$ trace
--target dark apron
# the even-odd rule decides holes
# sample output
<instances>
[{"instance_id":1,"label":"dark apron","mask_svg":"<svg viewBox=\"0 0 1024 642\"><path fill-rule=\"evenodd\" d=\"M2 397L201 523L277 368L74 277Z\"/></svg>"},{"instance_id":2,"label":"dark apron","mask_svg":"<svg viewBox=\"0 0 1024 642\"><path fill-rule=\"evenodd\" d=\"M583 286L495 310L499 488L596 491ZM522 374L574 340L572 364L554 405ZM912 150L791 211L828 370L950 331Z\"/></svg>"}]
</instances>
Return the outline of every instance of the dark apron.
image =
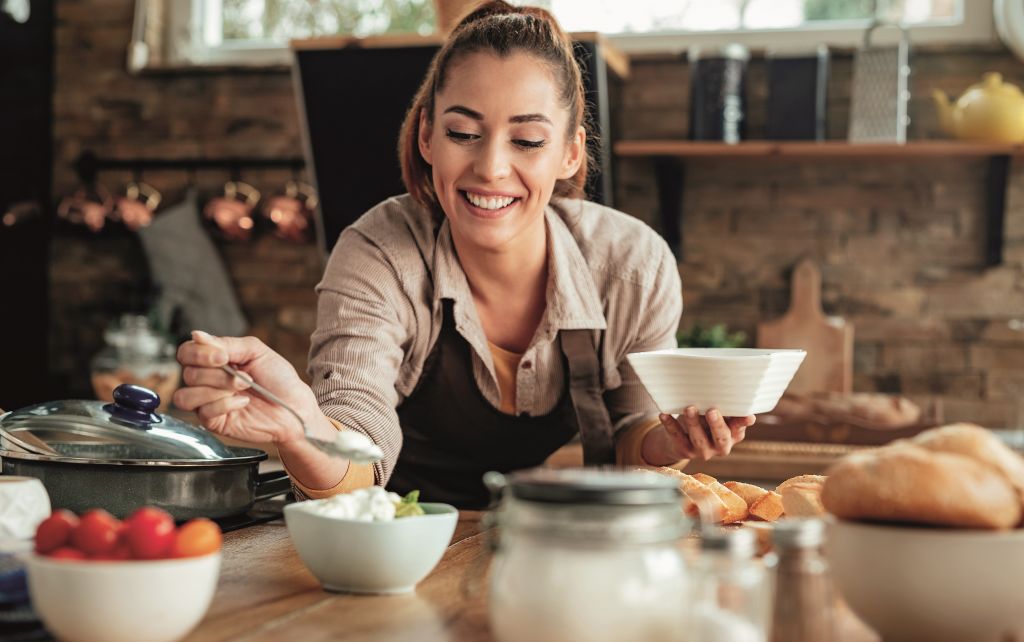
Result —
<instances>
[{"instance_id":1,"label":"dark apron","mask_svg":"<svg viewBox=\"0 0 1024 642\"><path fill-rule=\"evenodd\" d=\"M489 502L489 493L482 482L483 473L490 471L508 472L540 465L555 451L580 433L587 466L614 463L614 450L611 421L603 401L598 353L591 330L561 330L558 336L568 375L567 391L549 414L537 417L507 415L492 406L478 389L474 379L470 345L456 330L451 300L444 300L442 326L437 342L426 360L421 378L413 392L397 409L403 434L403 443L396 466L387 487L401 495L418 488L424 501L445 502L464 509L483 509Z\"/></svg>"}]
</instances>

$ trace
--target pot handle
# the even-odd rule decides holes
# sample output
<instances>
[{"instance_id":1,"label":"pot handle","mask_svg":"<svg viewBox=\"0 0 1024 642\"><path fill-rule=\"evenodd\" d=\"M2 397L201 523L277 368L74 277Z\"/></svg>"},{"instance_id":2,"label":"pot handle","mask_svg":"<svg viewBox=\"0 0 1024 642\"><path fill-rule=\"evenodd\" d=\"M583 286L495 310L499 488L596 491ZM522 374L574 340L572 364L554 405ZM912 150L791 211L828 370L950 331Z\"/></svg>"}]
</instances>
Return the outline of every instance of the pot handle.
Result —
<instances>
[{"instance_id":1,"label":"pot handle","mask_svg":"<svg viewBox=\"0 0 1024 642\"><path fill-rule=\"evenodd\" d=\"M282 470L258 473L255 490L254 501L262 501L288 492L292 490L292 485L291 480L286 471Z\"/></svg>"}]
</instances>

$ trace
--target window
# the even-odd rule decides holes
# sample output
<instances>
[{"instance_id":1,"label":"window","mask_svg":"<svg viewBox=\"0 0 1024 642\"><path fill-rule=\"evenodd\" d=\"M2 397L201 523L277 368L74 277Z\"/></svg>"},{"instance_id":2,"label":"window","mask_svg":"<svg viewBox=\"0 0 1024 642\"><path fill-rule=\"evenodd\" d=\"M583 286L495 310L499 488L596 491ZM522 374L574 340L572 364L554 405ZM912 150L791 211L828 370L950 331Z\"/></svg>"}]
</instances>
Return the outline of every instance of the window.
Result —
<instances>
[{"instance_id":1,"label":"window","mask_svg":"<svg viewBox=\"0 0 1024 642\"><path fill-rule=\"evenodd\" d=\"M530 2L552 10L568 31L598 31L606 34L622 51L679 51L693 45L739 42L750 47L811 46L821 43L837 46L855 46L861 42L872 15L888 21L900 21L911 29L911 42L991 42L994 38L991 1L981 0L534 0ZM386 33L432 34L434 27L434 0L175 0L166 11L167 41L161 62L172 65L193 64L288 64L287 42L292 39L341 34L363 36ZM137 0L136 34L153 31L138 24L147 0ZM896 35L879 32L881 41Z\"/></svg>"}]
</instances>

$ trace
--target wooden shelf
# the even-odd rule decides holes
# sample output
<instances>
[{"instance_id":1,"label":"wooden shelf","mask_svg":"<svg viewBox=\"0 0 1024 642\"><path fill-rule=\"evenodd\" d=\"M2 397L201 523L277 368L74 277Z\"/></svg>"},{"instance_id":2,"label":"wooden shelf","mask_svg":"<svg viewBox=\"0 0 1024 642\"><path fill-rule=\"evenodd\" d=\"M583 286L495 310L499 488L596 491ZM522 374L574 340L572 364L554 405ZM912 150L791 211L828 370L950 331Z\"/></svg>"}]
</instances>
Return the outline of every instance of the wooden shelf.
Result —
<instances>
[{"instance_id":1,"label":"wooden shelf","mask_svg":"<svg viewBox=\"0 0 1024 642\"><path fill-rule=\"evenodd\" d=\"M620 157L670 157L686 159L725 157L736 158L752 157L817 158L887 158L898 159L914 157L919 158L1013 156L1024 154L1024 146L1015 144L981 143L946 140L925 140L909 142L905 144L885 143L852 143L845 141L750 141L734 144L681 140L625 140L614 143L614 153Z\"/></svg>"}]
</instances>

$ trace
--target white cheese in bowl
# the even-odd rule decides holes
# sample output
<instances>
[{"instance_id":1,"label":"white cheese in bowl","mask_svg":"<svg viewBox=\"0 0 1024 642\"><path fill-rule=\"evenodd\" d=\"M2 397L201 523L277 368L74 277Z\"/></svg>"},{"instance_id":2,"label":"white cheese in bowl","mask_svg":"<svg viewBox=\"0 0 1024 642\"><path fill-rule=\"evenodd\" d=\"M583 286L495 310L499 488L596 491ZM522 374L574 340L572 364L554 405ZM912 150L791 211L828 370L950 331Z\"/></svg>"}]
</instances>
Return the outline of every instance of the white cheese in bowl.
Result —
<instances>
[{"instance_id":1,"label":"white cheese in bowl","mask_svg":"<svg viewBox=\"0 0 1024 642\"><path fill-rule=\"evenodd\" d=\"M390 521L395 519L396 507L403 500L397 493L389 492L378 486L374 486L336 495L325 499L302 502L299 506L304 510L327 517L360 521Z\"/></svg>"}]
</instances>

